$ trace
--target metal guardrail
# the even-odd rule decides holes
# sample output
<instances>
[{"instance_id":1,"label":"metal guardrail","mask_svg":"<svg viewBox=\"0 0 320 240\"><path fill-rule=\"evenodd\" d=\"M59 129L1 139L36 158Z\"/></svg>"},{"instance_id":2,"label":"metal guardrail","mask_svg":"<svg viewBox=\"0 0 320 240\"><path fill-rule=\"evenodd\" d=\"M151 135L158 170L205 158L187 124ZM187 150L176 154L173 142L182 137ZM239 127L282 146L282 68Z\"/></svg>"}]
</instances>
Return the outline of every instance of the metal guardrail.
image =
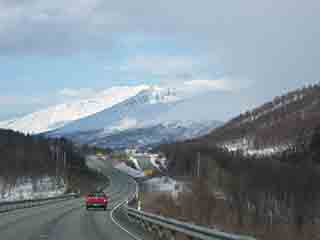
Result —
<instances>
[{"instance_id":1,"label":"metal guardrail","mask_svg":"<svg viewBox=\"0 0 320 240\"><path fill-rule=\"evenodd\" d=\"M229 234L215 230L204 227L199 226L192 224L183 222L173 219L167 218L149 213L141 211L128 207L126 209L129 219L139 223L148 231L156 233L160 239L175 239L178 233L183 234L191 239L210 240L208 239L217 240L254 240L256 239L248 236L242 236L231 234Z\"/></svg>"},{"instance_id":2,"label":"metal guardrail","mask_svg":"<svg viewBox=\"0 0 320 240\"><path fill-rule=\"evenodd\" d=\"M46 198L36 199L25 200L17 201L8 201L0 202L0 213L2 213L19 209L28 208L43 205L52 203L64 200L68 200L74 198L78 198L79 196L79 194L71 193L72 194L67 194L55 197Z\"/></svg>"}]
</instances>

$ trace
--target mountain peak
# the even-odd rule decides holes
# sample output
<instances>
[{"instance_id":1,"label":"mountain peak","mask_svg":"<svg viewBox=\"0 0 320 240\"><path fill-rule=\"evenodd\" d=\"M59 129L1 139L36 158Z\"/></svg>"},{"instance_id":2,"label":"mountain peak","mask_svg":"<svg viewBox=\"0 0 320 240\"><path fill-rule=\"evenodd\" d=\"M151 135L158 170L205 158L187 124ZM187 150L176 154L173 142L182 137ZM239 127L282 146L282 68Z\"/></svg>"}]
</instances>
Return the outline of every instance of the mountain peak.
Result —
<instances>
[{"instance_id":1,"label":"mountain peak","mask_svg":"<svg viewBox=\"0 0 320 240\"><path fill-rule=\"evenodd\" d=\"M63 134L75 132L83 132L97 130L103 130L104 134L108 134L114 131L121 130L149 125L152 123L156 122L160 115L165 113L170 110L179 99L174 89L164 88L156 86L151 86L141 91L135 95L111 107L97 113L70 123L56 131L55 134Z\"/></svg>"},{"instance_id":2,"label":"mountain peak","mask_svg":"<svg viewBox=\"0 0 320 240\"><path fill-rule=\"evenodd\" d=\"M163 88L156 86L151 86L150 88L143 90L133 98L132 98L128 100L135 101L141 103L154 104L159 103L163 103L174 102L180 100L175 89L171 88Z\"/></svg>"},{"instance_id":3,"label":"mountain peak","mask_svg":"<svg viewBox=\"0 0 320 240\"><path fill-rule=\"evenodd\" d=\"M0 122L0 128L16 130L21 132L35 134L54 130L60 128L73 121L89 116L126 100L127 99L136 95L140 92L149 88L147 85L140 85L136 86L120 86L112 87L97 93L97 96L72 102L55 105L27 115L20 118L13 119L6 121Z\"/></svg>"}]
</instances>

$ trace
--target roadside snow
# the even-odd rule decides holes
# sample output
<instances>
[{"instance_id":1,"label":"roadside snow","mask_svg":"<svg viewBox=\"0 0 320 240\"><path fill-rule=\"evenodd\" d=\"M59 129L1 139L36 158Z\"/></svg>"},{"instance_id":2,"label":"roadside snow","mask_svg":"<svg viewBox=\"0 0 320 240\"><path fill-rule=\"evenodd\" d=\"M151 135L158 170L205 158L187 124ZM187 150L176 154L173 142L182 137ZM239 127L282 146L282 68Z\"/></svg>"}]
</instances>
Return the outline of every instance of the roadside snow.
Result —
<instances>
[{"instance_id":1,"label":"roadside snow","mask_svg":"<svg viewBox=\"0 0 320 240\"><path fill-rule=\"evenodd\" d=\"M178 196L178 193L182 191L183 189L183 184L169 177L160 177L156 178L153 178L144 182L147 191L152 192L167 192L172 194L173 197Z\"/></svg>"},{"instance_id":2,"label":"roadside snow","mask_svg":"<svg viewBox=\"0 0 320 240\"><path fill-rule=\"evenodd\" d=\"M129 160L133 162L135 165L137 169L153 169L155 168L160 170L165 169L166 169L166 159L158 154L153 154L145 152L141 153L139 153L134 149L127 149L126 153L129 155Z\"/></svg>"},{"instance_id":3,"label":"roadside snow","mask_svg":"<svg viewBox=\"0 0 320 240\"><path fill-rule=\"evenodd\" d=\"M150 155L150 161L154 167L158 168L156 169L161 169L161 165L160 167L158 159L156 156L152 155Z\"/></svg>"},{"instance_id":4,"label":"roadside snow","mask_svg":"<svg viewBox=\"0 0 320 240\"><path fill-rule=\"evenodd\" d=\"M41 198L45 198L57 196L62 194L66 191L65 186L63 179L59 179L59 184L56 183L55 178L49 177L44 177L33 182L31 178L22 178L17 182L15 186L9 187L5 185L1 184L0 187L0 201L13 201L29 199Z\"/></svg>"},{"instance_id":5,"label":"roadside snow","mask_svg":"<svg viewBox=\"0 0 320 240\"><path fill-rule=\"evenodd\" d=\"M137 170L132 168L128 166L123 162L120 163L115 166L115 168L127 174L132 177L137 178L144 177L144 175L143 171Z\"/></svg>"},{"instance_id":6,"label":"roadside snow","mask_svg":"<svg viewBox=\"0 0 320 240\"><path fill-rule=\"evenodd\" d=\"M129 160L132 161L137 169L141 170L141 168L139 164L138 159L134 158L136 157L130 156L129 155Z\"/></svg>"},{"instance_id":7,"label":"roadside snow","mask_svg":"<svg viewBox=\"0 0 320 240\"><path fill-rule=\"evenodd\" d=\"M158 154L150 154L150 161L156 168L160 170L165 169L167 168L166 162L167 164L167 159L159 156Z\"/></svg>"}]
</instances>

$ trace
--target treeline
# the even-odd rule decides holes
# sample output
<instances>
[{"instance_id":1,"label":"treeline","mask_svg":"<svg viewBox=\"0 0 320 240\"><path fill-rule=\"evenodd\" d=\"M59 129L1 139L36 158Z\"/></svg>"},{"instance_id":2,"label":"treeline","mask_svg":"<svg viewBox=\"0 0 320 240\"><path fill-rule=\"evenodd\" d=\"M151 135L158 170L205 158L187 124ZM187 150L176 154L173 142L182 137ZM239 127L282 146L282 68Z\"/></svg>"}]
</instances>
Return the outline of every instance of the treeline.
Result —
<instances>
[{"instance_id":1,"label":"treeline","mask_svg":"<svg viewBox=\"0 0 320 240\"><path fill-rule=\"evenodd\" d=\"M70 142L65 139L47 139L43 137L26 135L9 130L0 130L0 179L7 184L14 185L17 180L23 177L28 178L40 178L44 176L54 177L58 179L65 179L66 182L71 173L76 169L86 169L85 160L76 147Z\"/></svg>"},{"instance_id":2,"label":"treeline","mask_svg":"<svg viewBox=\"0 0 320 240\"><path fill-rule=\"evenodd\" d=\"M247 141L248 147L256 149L282 145L289 146L294 145L299 133L304 132L309 138L312 134L310 131L318 125L320 121L320 84L312 85L288 93L282 96L276 97L271 101L251 111L248 111L236 117L228 122L223 126L213 131L213 132L206 136L210 141L219 144L231 144L238 141Z\"/></svg>"},{"instance_id":3,"label":"treeline","mask_svg":"<svg viewBox=\"0 0 320 240\"><path fill-rule=\"evenodd\" d=\"M319 186L320 178L320 128L316 128L307 144L302 140L300 146L295 146L278 155L266 157L245 156L240 152L229 152L225 149L217 147L207 139L202 139L173 144L163 145L158 149L165 154L169 161L169 170L172 175L196 176L200 173L202 184L193 194L198 195L197 191L208 189L207 198L198 199L200 205L198 210L203 209L205 218L210 219L215 216L217 211L225 210L216 221L217 225L225 216L224 226L236 226L236 230L243 231L250 234L255 233L260 239L313 239L314 234L319 234L320 216L320 190ZM215 197L216 193L223 193L224 207L213 208L217 201Z\"/></svg>"}]
</instances>

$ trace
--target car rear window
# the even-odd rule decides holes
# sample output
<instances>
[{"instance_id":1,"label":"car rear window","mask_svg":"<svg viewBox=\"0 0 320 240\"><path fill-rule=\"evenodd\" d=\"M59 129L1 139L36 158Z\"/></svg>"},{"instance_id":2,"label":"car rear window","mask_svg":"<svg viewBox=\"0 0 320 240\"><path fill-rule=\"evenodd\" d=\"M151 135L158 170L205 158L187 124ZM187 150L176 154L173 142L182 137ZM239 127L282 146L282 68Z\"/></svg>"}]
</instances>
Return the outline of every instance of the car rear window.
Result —
<instances>
[{"instance_id":1,"label":"car rear window","mask_svg":"<svg viewBox=\"0 0 320 240\"><path fill-rule=\"evenodd\" d=\"M88 195L90 197L105 197L105 194L103 193L93 193Z\"/></svg>"}]
</instances>

